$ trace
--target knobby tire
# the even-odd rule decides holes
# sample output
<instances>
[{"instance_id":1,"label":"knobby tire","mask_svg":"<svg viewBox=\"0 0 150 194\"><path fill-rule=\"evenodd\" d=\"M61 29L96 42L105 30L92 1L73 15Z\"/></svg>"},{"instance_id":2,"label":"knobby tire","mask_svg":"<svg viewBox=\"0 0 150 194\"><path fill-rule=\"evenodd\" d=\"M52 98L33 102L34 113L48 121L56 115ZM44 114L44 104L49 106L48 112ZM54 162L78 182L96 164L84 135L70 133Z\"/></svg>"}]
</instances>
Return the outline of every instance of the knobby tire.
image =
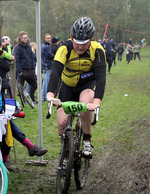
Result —
<instances>
[{"instance_id":1,"label":"knobby tire","mask_svg":"<svg viewBox=\"0 0 150 194\"><path fill-rule=\"evenodd\" d=\"M23 93L25 101L30 105L30 107L34 109L35 107L34 103L31 98L30 96L24 88L24 92Z\"/></svg>"},{"instance_id":2,"label":"knobby tire","mask_svg":"<svg viewBox=\"0 0 150 194\"><path fill-rule=\"evenodd\" d=\"M24 104L24 98L22 94L23 92L21 90L21 84L19 83L17 83L18 93L18 97L19 95L20 99L23 109L25 107Z\"/></svg>"},{"instance_id":3,"label":"knobby tire","mask_svg":"<svg viewBox=\"0 0 150 194\"><path fill-rule=\"evenodd\" d=\"M2 161L0 159L0 179L1 183L0 188L0 194L7 194L8 184L8 178L6 169Z\"/></svg>"},{"instance_id":4,"label":"knobby tire","mask_svg":"<svg viewBox=\"0 0 150 194\"><path fill-rule=\"evenodd\" d=\"M79 127L76 125L75 135L76 137L75 151L74 168L74 177L77 189L80 190L84 187L87 181L88 176L89 164L90 159L83 158L82 155L82 135L83 137L82 129L83 128Z\"/></svg>"},{"instance_id":5,"label":"knobby tire","mask_svg":"<svg viewBox=\"0 0 150 194\"><path fill-rule=\"evenodd\" d=\"M73 166L74 147L74 142L73 131L67 131L66 129L65 137L64 141L63 141L61 153L60 155L59 168L57 172L57 194L67 194L70 186L71 178L71 173ZM67 165L65 171L61 168L63 167L63 162L66 157L67 161Z\"/></svg>"},{"instance_id":6,"label":"knobby tire","mask_svg":"<svg viewBox=\"0 0 150 194\"><path fill-rule=\"evenodd\" d=\"M17 83L18 91L22 106L24 107L24 101L26 101L30 106L30 107L34 109L35 107L34 103L31 98L29 94L27 92L23 86L23 85L20 84L22 83Z\"/></svg>"}]
</instances>

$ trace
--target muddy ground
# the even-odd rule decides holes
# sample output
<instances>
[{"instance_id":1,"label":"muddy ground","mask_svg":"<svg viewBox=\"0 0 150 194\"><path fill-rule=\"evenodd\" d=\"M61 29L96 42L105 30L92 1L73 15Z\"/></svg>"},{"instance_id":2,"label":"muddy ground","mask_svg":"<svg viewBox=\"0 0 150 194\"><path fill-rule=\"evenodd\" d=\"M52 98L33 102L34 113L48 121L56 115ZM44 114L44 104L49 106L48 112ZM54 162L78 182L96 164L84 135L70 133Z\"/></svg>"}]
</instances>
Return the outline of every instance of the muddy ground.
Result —
<instances>
[{"instance_id":1,"label":"muddy ground","mask_svg":"<svg viewBox=\"0 0 150 194\"><path fill-rule=\"evenodd\" d=\"M111 143L108 144L103 147L100 154L100 157L94 159L91 165L91 169L88 184L89 186L81 193L98 194L150 194L150 121L145 118L138 122L138 128L136 123L132 123L133 137L136 141L132 143L125 142L119 141L114 140L119 138L112 139Z\"/></svg>"},{"instance_id":2,"label":"muddy ground","mask_svg":"<svg viewBox=\"0 0 150 194\"><path fill-rule=\"evenodd\" d=\"M132 138L130 139L121 138L126 132L120 130L120 135L119 133L108 142L103 145L100 149L100 153L96 156L96 153L90 163L90 170L89 174L88 181L85 188L81 191L77 191L74 182L73 177L70 189L70 194L77 194L75 193L84 194L150 194L150 122L147 118L143 118L139 121L133 122L131 125L131 130ZM9 183L9 187L8 194L15 194L13 193L22 194L56 194L56 166L58 161L54 160L49 162L48 168L37 168L39 167L32 168L24 166L24 168L20 167L17 163L15 164L16 168L14 173L10 175Z\"/></svg>"}]
</instances>

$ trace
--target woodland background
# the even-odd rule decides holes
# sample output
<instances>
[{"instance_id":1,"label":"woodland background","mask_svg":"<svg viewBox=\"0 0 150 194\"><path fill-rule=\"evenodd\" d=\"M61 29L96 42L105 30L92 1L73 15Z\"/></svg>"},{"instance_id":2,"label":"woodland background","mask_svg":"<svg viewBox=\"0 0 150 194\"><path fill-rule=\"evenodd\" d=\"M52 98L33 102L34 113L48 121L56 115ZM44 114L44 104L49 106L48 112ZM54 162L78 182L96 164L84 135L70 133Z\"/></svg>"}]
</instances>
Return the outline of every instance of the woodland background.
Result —
<instances>
[{"instance_id":1,"label":"woodland background","mask_svg":"<svg viewBox=\"0 0 150 194\"><path fill-rule=\"evenodd\" d=\"M102 39L105 31L106 24L110 24L108 26L107 35L111 38L113 38L116 43L123 42L128 42L129 38L132 38L133 42L140 42L144 37L149 45L150 43L149 37L150 35L150 1L148 0L109 0L55 0L40 0L41 16L41 39L47 31L53 36L58 35L62 41L70 37L70 29L74 21L80 17L85 16L89 17L93 20L96 30L94 40ZM32 0L0 0L0 36L8 35L12 41L17 38L19 31L23 30L29 32L29 37L31 41L36 41L36 28L35 24L36 20L36 2Z\"/></svg>"}]
</instances>

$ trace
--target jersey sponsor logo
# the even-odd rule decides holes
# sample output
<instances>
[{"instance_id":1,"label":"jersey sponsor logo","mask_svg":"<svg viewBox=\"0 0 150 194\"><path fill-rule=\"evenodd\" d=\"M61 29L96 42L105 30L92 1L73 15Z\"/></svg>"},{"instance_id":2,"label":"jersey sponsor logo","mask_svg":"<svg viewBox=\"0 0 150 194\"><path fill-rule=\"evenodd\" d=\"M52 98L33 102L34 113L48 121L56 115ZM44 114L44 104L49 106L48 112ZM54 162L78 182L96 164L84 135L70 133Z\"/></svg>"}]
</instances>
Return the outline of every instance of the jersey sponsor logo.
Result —
<instances>
[{"instance_id":1,"label":"jersey sponsor logo","mask_svg":"<svg viewBox=\"0 0 150 194\"><path fill-rule=\"evenodd\" d=\"M89 65L87 61L83 61L85 62L81 63L81 66L88 66Z\"/></svg>"},{"instance_id":2,"label":"jersey sponsor logo","mask_svg":"<svg viewBox=\"0 0 150 194\"><path fill-rule=\"evenodd\" d=\"M83 79L93 76L93 72L89 72L87 73L81 74L81 78Z\"/></svg>"}]
</instances>

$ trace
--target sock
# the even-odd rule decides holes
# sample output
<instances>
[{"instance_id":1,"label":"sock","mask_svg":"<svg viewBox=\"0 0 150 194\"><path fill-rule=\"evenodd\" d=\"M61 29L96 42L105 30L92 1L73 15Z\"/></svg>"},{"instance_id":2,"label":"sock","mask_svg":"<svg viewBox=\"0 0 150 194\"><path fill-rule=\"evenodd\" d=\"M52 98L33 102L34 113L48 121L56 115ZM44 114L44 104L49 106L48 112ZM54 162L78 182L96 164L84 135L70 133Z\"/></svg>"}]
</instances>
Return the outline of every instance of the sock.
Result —
<instances>
[{"instance_id":1,"label":"sock","mask_svg":"<svg viewBox=\"0 0 150 194\"><path fill-rule=\"evenodd\" d=\"M85 134L84 132L83 136L83 140L90 141L91 141L91 134Z\"/></svg>"},{"instance_id":2,"label":"sock","mask_svg":"<svg viewBox=\"0 0 150 194\"><path fill-rule=\"evenodd\" d=\"M9 155L10 154L6 155L2 155L3 159L3 163L4 162L8 161Z\"/></svg>"},{"instance_id":3,"label":"sock","mask_svg":"<svg viewBox=\"0 0 150 194\"><path fill-rule=\"evenodd\" d=\"M22 143L23 145L27 147L28 150L32 149L34 145L34 144L31 143L29 139L25 138L25 139Z\"/></svg>"}]
</instances>

